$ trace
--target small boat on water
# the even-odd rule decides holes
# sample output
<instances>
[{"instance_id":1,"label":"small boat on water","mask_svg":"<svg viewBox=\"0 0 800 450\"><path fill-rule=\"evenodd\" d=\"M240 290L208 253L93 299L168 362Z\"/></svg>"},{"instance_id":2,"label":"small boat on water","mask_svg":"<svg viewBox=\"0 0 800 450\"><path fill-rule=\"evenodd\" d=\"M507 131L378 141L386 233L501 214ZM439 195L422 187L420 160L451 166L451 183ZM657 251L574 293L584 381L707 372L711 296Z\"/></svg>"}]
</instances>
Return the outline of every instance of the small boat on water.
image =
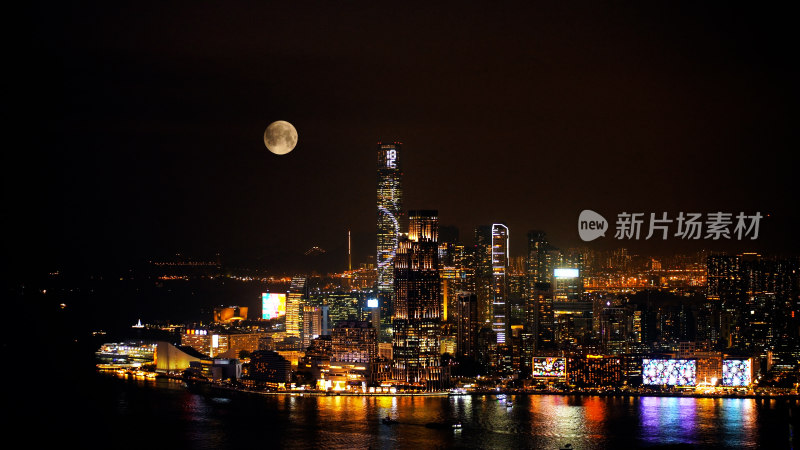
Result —
<instances>
[{"instance_id":1,"label":"small boat on water","mask_svg":"<svg viewBox=\"0 0 800 450\"><path fill-rule=\"evenodd\" d=\"M387 415L385 418L381 419L381 422L385 425L393 425L398 423L399 422L395 419L392 419L391 417Z\"/></svg>"}]
</instances>

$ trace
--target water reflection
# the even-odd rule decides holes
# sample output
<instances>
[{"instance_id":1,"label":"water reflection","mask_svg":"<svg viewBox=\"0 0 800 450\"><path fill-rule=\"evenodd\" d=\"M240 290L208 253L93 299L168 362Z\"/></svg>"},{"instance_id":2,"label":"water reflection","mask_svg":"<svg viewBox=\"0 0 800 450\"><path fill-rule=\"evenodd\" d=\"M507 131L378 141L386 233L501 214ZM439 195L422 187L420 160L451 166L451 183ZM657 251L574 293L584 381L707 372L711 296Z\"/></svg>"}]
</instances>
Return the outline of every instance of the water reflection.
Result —
<instances>
[{"instance_id":1,"label":"water reflection","mask_svg":"<svg viewBox=\"0 0 800 450\"><path fill-rule=\"evenodd\" d=\"M698 403L706 399L671 397L643 397L639 399L640 405L640 419L642 426L642 439L646 442L652 444L691 444L696 442L696 435L698 423L697 410Z\"/></svg>"},{"instance_id":2,"label":"water reflection","mask_svg":"<svg viewBox=\"0 0 800 450\"><path fill-rule=\"evenodd\" d=\"M261 441L268 448L420 448L442 447L487 448L559 448L570 442L575 449L610 448L632 448L667 445L742 448L770 447L787 448L792 438L791 420L797 417L797 405L781 401L758 401L751 399L710 399L671 397L589 397L548 395L510 396L514 406L509 407L494 396L416 397L379 397L259 395L240 394L224 398L190 393L178 386L140 386L120 380L103 395L98 395L97 411L104 423L158 423L160 436L151 436L154 442L179 448L245 448ZM431 427L427 424L449 424L456 422L463 424L460 432L446 427ZM380 420L388 415L398 420L397 425L384 425Z\"/></svg>"}]
</instances>

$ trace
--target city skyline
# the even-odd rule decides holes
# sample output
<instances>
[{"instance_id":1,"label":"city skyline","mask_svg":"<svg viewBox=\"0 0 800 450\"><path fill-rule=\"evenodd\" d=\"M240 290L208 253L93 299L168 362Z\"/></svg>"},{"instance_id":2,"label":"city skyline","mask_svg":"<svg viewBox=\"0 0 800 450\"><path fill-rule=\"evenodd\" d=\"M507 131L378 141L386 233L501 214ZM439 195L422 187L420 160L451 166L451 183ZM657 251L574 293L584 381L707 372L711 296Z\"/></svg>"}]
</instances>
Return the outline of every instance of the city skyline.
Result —
<instances>
[{"instance_id":1,"label":"city skyline","mask_svg":"<svg viewBox=\"0 0 800 450\"><path fill-rule=\"evenodd\" d=\"M15 145L4 152L9 323L11 430L44 446L52 434L80 447L212 447L341 448L558 448L682 446L767 447L794 445L800 385L800 253L795 114L798 99L794 12L781 6L722 2L507 3L240 2L33 2L13 7L9 16L23 25L11 44L8 88ZM24 433L47 426L52 433Z\"/></svg>"},{"instance_id":2,"label":"city skyline","mask_svg":"<svg viewBox=\"0 0 800 450\"><path fill-rule=\"evenodd\" d=\"M276 265L317 246L342 256L351 230L355 266L374 253L374 146L376 142L404 142L404 209L438 209L442 226L456 225L465 243L476 226L502 222L510 228L510 257L523 255L529 230L544 230L556 247L580 245L575 223L581 210L594 209L610 220L617 213L741 212L766 215L758 241L617 241L607 238L586 244L591 248L629 247L640 253L726 249L732 252L798 253L798 242L791 230L800 219L793 204L791 107L796 101L795 72L784 56L791 39L780 15L738 7L627 5L570 10L559 6L483 11L430 6L424 15L372 5L322 6L312 11L267 3L251 12L214 6L162 6L158 14L128 14L115 5L30 7L32 44L41 56L29 66L45 74L19 116L29 118L39 103L50 107L42 130L31 137L31 151L13 157L18 168L6 179L16 238L10 244L10 255L23 266L47 269L154 258L179 253ZM300 142L288 156L271 155L260 140L265 127L274 120L288 120L297 127ZM301 21L263 26L251 17L298 16ZM384 33L380 18L393 19L395 33Z\"/></svg>"}]
</instances>

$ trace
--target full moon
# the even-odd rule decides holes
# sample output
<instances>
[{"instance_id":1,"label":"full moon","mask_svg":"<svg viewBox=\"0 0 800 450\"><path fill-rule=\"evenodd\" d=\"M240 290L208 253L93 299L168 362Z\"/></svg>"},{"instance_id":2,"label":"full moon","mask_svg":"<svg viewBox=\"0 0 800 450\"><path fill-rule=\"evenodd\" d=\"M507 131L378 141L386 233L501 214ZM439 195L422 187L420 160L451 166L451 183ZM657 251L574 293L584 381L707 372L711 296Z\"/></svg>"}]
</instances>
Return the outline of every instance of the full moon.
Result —
<instances>
[{"instance_id":1,"label":"full moon","mask_svg":"<svg viewBox=\"0 0 800 450\"><path fill-rule=\"evenodd\" d=\"M298 139L298 135L294 126L290 123L285 121L280 120L272 123L266 128L263 138L266 147L273 153L279 155L283 155L288 153L293 150L297 143Z\"/></svg>"}]
</instances>

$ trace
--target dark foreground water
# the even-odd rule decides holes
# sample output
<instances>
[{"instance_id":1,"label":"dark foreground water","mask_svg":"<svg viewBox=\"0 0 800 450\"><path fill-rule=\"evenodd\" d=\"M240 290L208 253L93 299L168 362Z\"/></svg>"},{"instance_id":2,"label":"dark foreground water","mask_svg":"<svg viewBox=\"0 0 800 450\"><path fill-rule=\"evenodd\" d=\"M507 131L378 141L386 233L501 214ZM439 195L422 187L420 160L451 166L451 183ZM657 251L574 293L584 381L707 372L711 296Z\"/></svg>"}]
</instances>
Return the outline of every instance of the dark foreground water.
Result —
<instances>
[{"instance_id":1,"label":"dark foreground water","mask_svg":"<svg viewBox=\"0 0 800 450\"><path fill-rule=\"evenodd\" d=\"M564 396L513 396L514 406L510 408L493 397L373 397L263 396L244 394L216 397L190 393L177 382L168 380L146 381L119 378L114 375L97 374L91 382L91 390L72 395L76 417L64 417L72 432L69 439L83 448L189 448L206 449L229 448L251 449L288 448L530 448L557 449L568 443L575 449L664 447L707 448L792 448L798 413L797 404L779 400L674 398L664 397L617 398ZM464 425L461 431L426 428L425 423L459 421ZM400 424L388 426L379 422L388 414L398 419Z\"/></svg>"}]
</instances>

